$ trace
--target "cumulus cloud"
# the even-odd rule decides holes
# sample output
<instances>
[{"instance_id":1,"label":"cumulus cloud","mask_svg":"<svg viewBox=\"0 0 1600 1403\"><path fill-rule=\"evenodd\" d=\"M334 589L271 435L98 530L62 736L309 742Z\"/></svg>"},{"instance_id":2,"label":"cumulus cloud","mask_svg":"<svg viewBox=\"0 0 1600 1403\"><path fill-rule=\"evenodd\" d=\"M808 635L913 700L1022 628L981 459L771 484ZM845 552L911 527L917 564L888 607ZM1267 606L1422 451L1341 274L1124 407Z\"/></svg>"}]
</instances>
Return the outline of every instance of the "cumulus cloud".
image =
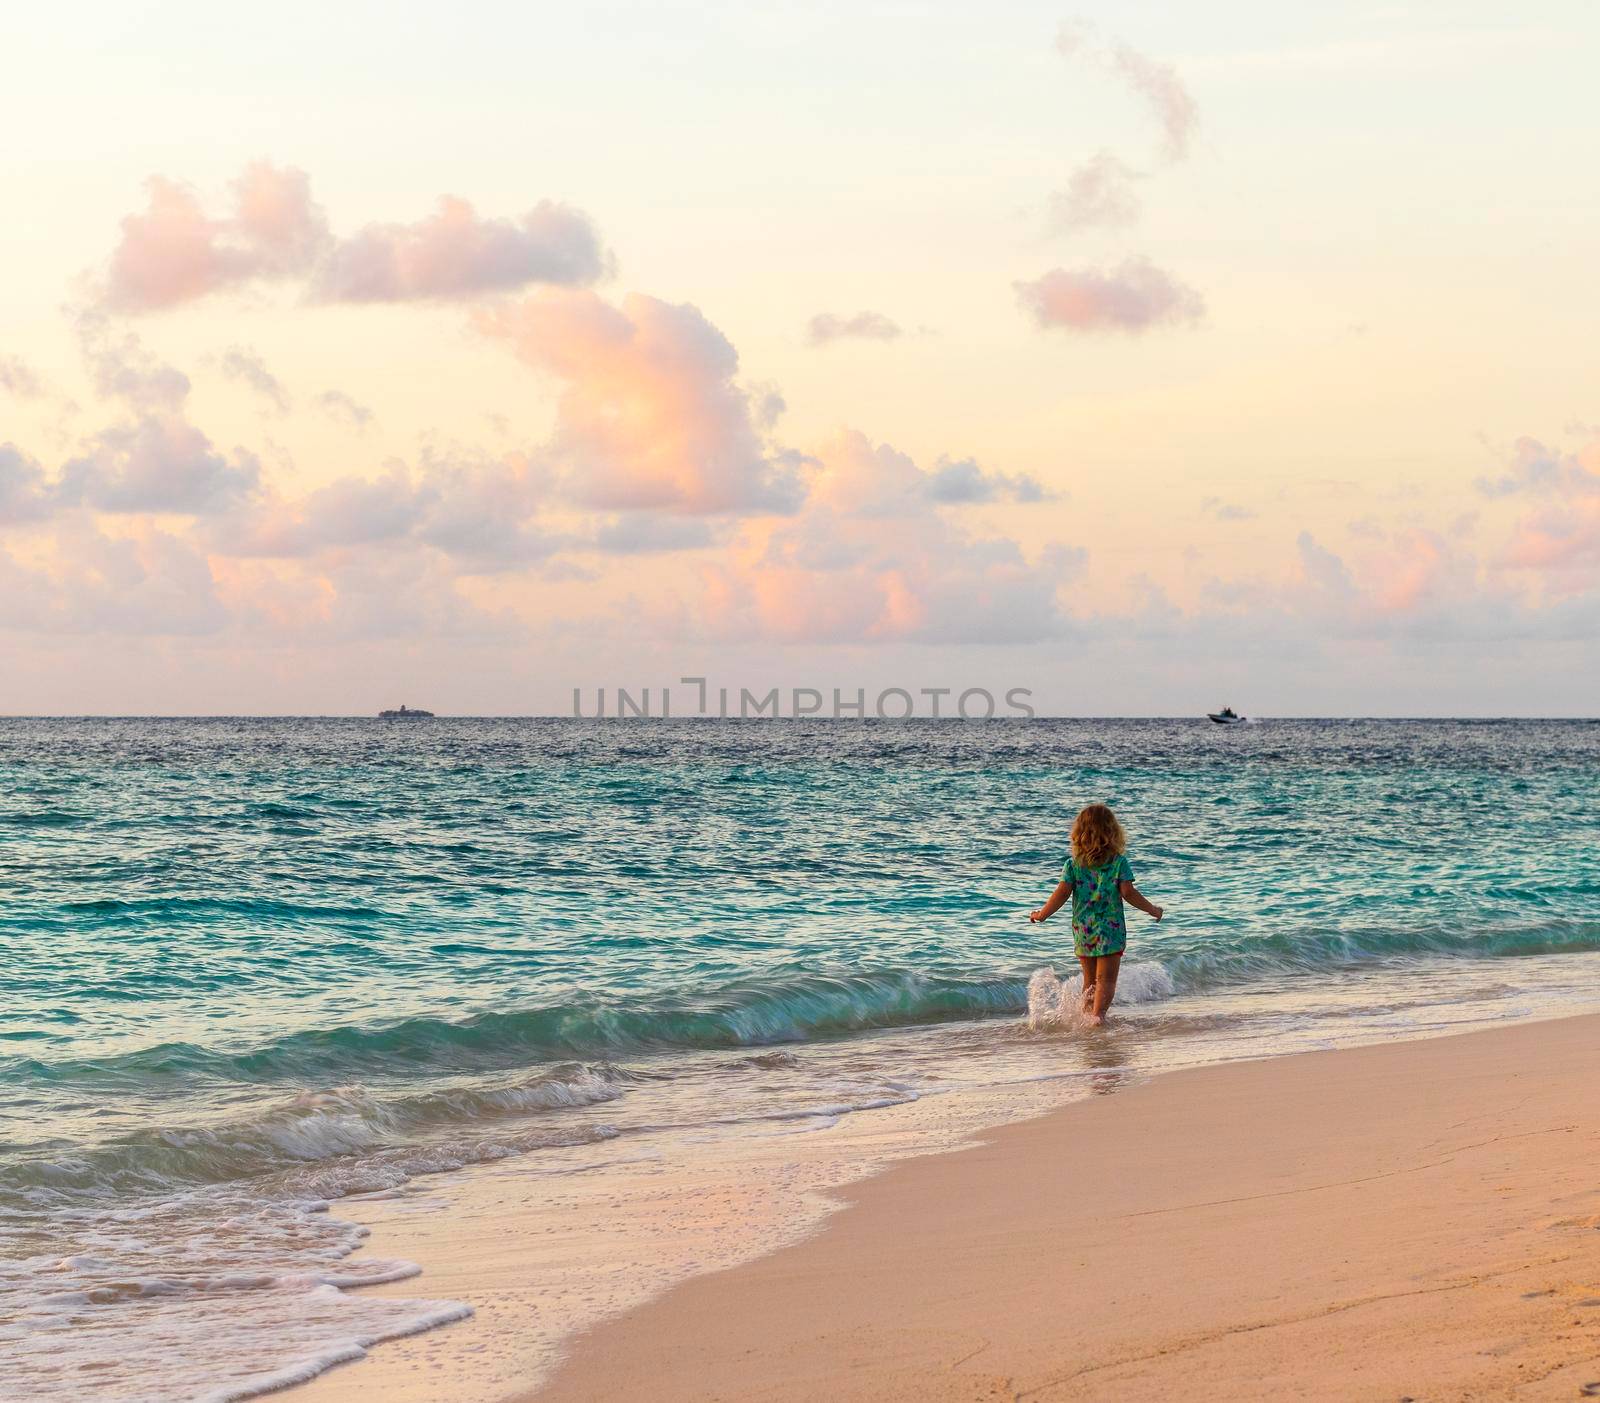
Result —
<instances>
[{"instance_id":1,"label":"cumulus cloud","mask_svg":"<svg viewBox=\"0 0 1600 1403\"><path fill-rule=\"evenodd\" d=\"M311 199L307 174L257 161L234 183L232 212L224 218L208 217L191 188L158 176L147 181L147 208L122 220L120 240L111 256L102 298L106 306L120 312L147 312L168 308L258 279L279 278L305 272L328 241L326 219Z\"/></svg>"},{"instance_id":2,"label":"cumulus cloud","mask_svg":"<svg viewBox=\"0 0 1600 1403\"><path fill-rule=\"evenodd\" d=\"M483 464L433 466L427 478L430 501L417 538L477 571L492 571L545 562L568 541L539 528L533 517L549 487L544 471L523 458Z\"/></svg>"},{"instance_id":3,"label":"cumulus cloud","mask_svg":"<svg viewBox=\"0 0 1600 1403\"><path fill-rule=\"evenodd\" d=\"M1199 121L1198 106L1172 65L1150 58L1122 40L1103 40L1092 25L1082 20L1064 24L1057 38L1057 50L1068 60L1090 62L1117 77L1148 108L1162 132L1161 154L1169 161L1180 161L1188 155Z\"/></svg>"},{"instance_id":4,"label":"cumulus cloud","mask_svg":"<svg viewBox=\"0 0 1600 1403\"><path fill-rule=\"evenodd\" d=\"M1034 281L1013 284L1020 302L1040 328L1081 332L1116 331L1139 333L1159 326L1193 324L1202 318L1205 306L1200 294L1143 258L1129 258L1111 270L1055 268Z\"/></svg>"},{"instance_id":5,"label":"cumulus cloud","mask_svg":"<svg viewBox=\"0 0 1600 1403\"><path fill-rule=\"evenodd\" d=\"M160 311L222 291L273 280L298 280L319 300L357 303L471 298L540 283L575 286L591 284L609 270L609 259L588 216L568 206L545 200L517 220L480 217L466 200L445 196L433 214L415 223L372 224L347 239L335 238L320 207L313 202L306 172L257 161L233 184L231 209L223 216L209 216L192 188L158 176L147 181L147 208L122 220L121 237L110 258L100 301L109 310L128 313Z\"/></svg>"},{"instance_id":6,"label":"cumulus cloud","mask_svg":"<svg viewBox=\"0 0 1600 1403\"><path fill-rule=\"evenodd\" d=\"M0 524L14 524L42 520L55 510L55 493L41 466L13 443L2 443L0 447Z\"/></svg>"},{"instance_id":7,"label":"cumulus cloud","mask_svg":"<svg viewBox=\"0 0 1600 1403\"><path fill-rule=\"evenodd\" d=\"M254 494L260 486L261 465L254 455L239 449L231 458L219 452L203 432L177 415L156 414L99 432L88 451L65 464L57 490L61 501L116 513L172 513L202 515L223 511Z\"/></svg>"},{"instance_id":8,"label":"cumulus cloud","mask_svg":"<svg viewBox=\"0 0 1600 1403\"><path fill-rule=\"evenodd\" d=\"M1141 208L1133 184L1139 174L1109 152L1102 151L1078 167L1071 175L1065 188L1052 196L1051 225L1059 233L1074 233L1091 228L1125 228L1136 222Z\"/></svg>"},{"instance_id":9,"label":"cumulus cloud","mask_svg":"<svg viewBox=\"0 0 1600 1403\"><path fill-rule=\"evenodd\" d=\"M1238 577L1212 594L1226 599L1240 618L1258 621L1265 636L1297 620L1317 640L1356 639L1425 645L1471 641L1492 642L1568 638L1583 618L1596 616L1600 595L1592 590L1554 591L1526 588L1489 555L1471 543L1425 525L1407 525L1363 540L1355 555L1347 558L1304 531L1297 539L1297 572L1289 579L1251 581ZM1579 596L1565 603L1553 599L1554 592Z\"/></svg>"},{"instance_id":10,"label":"cumulus cloud","mask_svg":"<svg viewBox=\"0 0 1600 1403\"><path fill-rule=\"evenodd\" d=\"M64 521L45 560L24 566L0 548L0 627L60 634L105 634L119 636L206 635L225 625L228 615L216 593L214 577L204 556L179 537L150 528L130 536L109 536L83 520Z\"/></svg>"},{"instance_id":11,"label":"cumulus cloud","mask_svg":"<svg viewBox=\"0 0 1600 1403\"><path fill-rule=\"evenodd\" d=\"M518 305L482 313L478 324L488 336L506 341L522 360L561 382L555 434L546 451L562 472L561 488L577 502L607 510L743 515L792 512L804 496L803 461L767 442L772 406L767 395L754 396L736 382L739 361L733 345L694 307L632 293L616 306L589 292L545 290L531 294Z\"/></svg>"},{"instance_id":12,"label":"cumulus cloud","mask_svg":"<svg viewBox=\"0 0 1600 1403\"><path fill-rule=\"evenodd\" d=\"M400 542L385 550L339 550L300 560L255 560L212 556L212 565L234 634L247 639L276 638L301 646L322 644L359 645L385 640L402 640L410 651L421 639L507 642L524 631L515 619L501 611L477 605L461 587L460 573L449 560L416 544Z\"/></svg>"},{"instance_id":13,"label":"cumulus cloud","mask_svg":"<svg viewBox=\"0 0 1600 1403\"><path fill-rule=\"evenodd\" d=\"M401 540L412 533L421 518L422 507L410 473L397 464L375 478L348 475L296 499L262 501L219 518L213 525L209 543L218 554L249 558L302 558L328 548L370 545Z\"/></svg>"},{"instance_id":14,"label":"cumulus cloud","mask_svg":"<svg viewBox=\"0 0 1600 1403\"><path fill-rule=\"evenodd\" d=\"M797 642L1005 642L1057 637L1066 626L1056 593L1083 567L1084 554L1075 548L1050 546L1030 560L1013 540L974 536L938 500L939 471L923 472L907 454L849 431L820 449L813 493L801 515L779 524L756 550L727 552L701 572L702 596L692 611L711 635Z\"/></svg>"},{"instance_id":15,"label":"cumulus cloud","mask_svg":"<svg viewBox=\"0 0 1600 1403\"><path fill-rule=\"evenodd\" d=\"M302 169L280 168L262 160L249 165L233 187L235 202L234 227L252 252L256 274L286 275L300 272L312 264L329 244L327 217L311 197L309 176Z\"/></svg>"},{"instance_id":16,"label":"cumulus cloud","mask_svg":"<svg viewBox=\"0 0 1600 1403\"><path fill-rule=\"evenodd\" d=\"M926 509L931 497L928 478L911 457L886 444L875 444L859 431L847 431L820 452L821 467L815 478L812 499L842 516L862 518L901 517Z\"/></svg>"},{"instance_id":17,"label":"cumulus cloud","mask_svg":"<svg viewBox=\"0 0 1600 1403\"><path fill-rule=\"evenodd\" d=\"M663 517L646 513L625 513L603 522L595 534L594 547L605 554L638 555L702 549L718 544L720 536L713 523L705 518L683 517Z\"/></svg>"},{"instance_id":18,"label":"cumulus cloud","mask_svg":"<svg viewBox=\"0 0 1600 1403\"><path fill-rule=\"evenodd\" d=\"M844 516L864 518L905 517L925 513L937 507L979 504L1003 500L1038 502L1047 496L1037 480L1026 474L1011 475L984 469L974 460L941 458L930 471L920 468L911 457L886 444L874 444L863 432L846 430L820 451L811 494L815 501Z\"/></svg>"},{"instance_id":19,"label":"cumulus cloud","mask_svg":"<svg viewBox=\"0 0 1600 1403\"><path fill-rule=\"evenodd\" d=\"M184 415L190 382L181 372L152 356L134 335L112 333L102 315L91 313L78 317L77 329L91 377L104 398L122 401L128 417L93 434L53 477L13 445L0 449L0 522L36 521L77 508L126 515L145 513L209 516L233 511L259 494L262 468L256 455L240 448L225 454ZM249 374L250 362L247 354L240 360Z\"/></svg>"},{"instance_id":20,"label":"cumulus cloud","mask_svg":"<svg viewBox=\"0 0 1600 1403\"><path fill-rule=\"evenodd\" d=\"M1301 531L1296 544L1302 578L1310 586L1320 593L1346 599L1356 594L1354 580L1348 567L1338 555L1319 543L1309 531Z\"/></svg>"},{"instance_id":21,"label":"cumulus cloud","mask_svg":"<svg viewBox=\"0 0 1600 1403\"><path fill-rule=\"evenodd\" d=\"M1530 437L1517 440L1506 475L1477 482L1485 496L1526 498L1531 508L1520 519L1499 563L1513 569L1539 571L1557 589L1584 589L1593 584L1600 567L1600 436L1574 452L1562 452Z\"/></svg>"},{"instance_id":22,"label":"cumulus cloud","mask_svg":"<svg viewBox=\"0 0 1600 1403\"><path fill-rule=\"evenodd\" d=\"M346 476L298 498L262 500L216 519L208 536L213 550L222 555L244 559L292 559L376 546L428 547L450 558L461 573L492 573L549 560L569 539L540 529L535 518L547 490L543 474L524 459L480 462L426 462L419 472L394 463L377 477Z\"/></svg>"},{"instance_id":23,"label":"cumulus cloud","mask_svg":"<svg viewBox=\"0 0 1600 1403\"><path fill-rule=\"evenodd\" d=\"M883 313L868 310L846 316L830 313L819 313L812 317L807 327L807 342L813 346L824 346L840 339L893 340L903 335L902 328Z\"/></svg>"},{"instance_id":24,"label":"cumulus cloud","mask_svg":"<svg viewBox=\"0 0 1600 1403\"><path fill-rule=\"evenodd\" d=\"M820 518L774 542L768 557L746 565L709 565L704 576L704 596L695 612L713 636L759 638L790 643L873 643L900 642L986 644L1035 641L1062 636L1067 626L1057 596L1077 558L1050 551L1030 563L1014 541L976 539L931 516L913 536L896 531L871 541L858 537L853 551L813 550L817 532L828 530ZM836 530L862 532L862 522L836 526Z\"/></svg>"},{"instance_id":25,"label":"cumulus cloud","mask_svg":"<svg viewBox=\"0 0 1600 1403\"><path fill-rule=\"evenodd\" d=\"M44 388L42 381L27 363L18 357L0 354L0 389L20 399L33 399L43 394Z\"/></svg>"},{"instance_id":26,"label":"cumulus cloud","mask_svg":"<svg viewBox=\"0 0 1600 1403\"><path fill-rule=\"evenodd\" d=\"M271 373L258 353L248 348L234 345L217 358L217 365L225 377L245 385L265 399L280 413L287 413L290 407L290 398L286 389L278 378Z\"/></svg>"},{"instance_id":27,"label":"cumulus cloud","mask_svg":"<svg viewBox=\"0 0 1600 1403\"><path fill-rule=\"evenodd\" d=\"M387 302L433 299L461 299L516 290L531 283L581 287L598 280L607 270L607 259L592 222L580 210L545 200L519 220L481 218L465 200L445 196L434 215L413 224L371 225L337 246L315 279L314 293L326 301Z\"/></svg>"},{"instance_id":28,"label":"cumulus cloud","mask_svg":"<svg viewBox=\"0 0 1600 1403\"><path fill-rule=\"evenodd\" d=\"M1504 497L1517 495L1544 496L1585 496L1600 493L1600 437L1576 453L1566 453L1548 446L1539 440L1524 436L1515 442L1507 472L1496 478L1479 477L1475 483L1479 491L1489 497Z\"/></svg>"},{"instance_id":29,"label":"cumulus cloud","mask_svg":"<svg viewBox=\"0 0 1600 1403\"><path fill-rule=\"evenodd\" d=\"M364 430L373 420L372 411L343 392L336 390L328 390L317 396L315 403L327 416L351 428Z\"/></svg>"},{"instance_id":30,"label":"cumulus cloud","mask_svg":"<svg viewBox=\"0 0 1600 1403\"><path fill-rule=\"evenodd\" d=\"M1529 517L1521 523L1503 558L1504 564L1516 568L1568 573L1573 576L1572 588L1585 588L1592 582L1596 568L1600 566L1600 499L1590 499L1568 513L1545 512Z\"/></svg>"},{"instance_id":31,"label":"cumulus cloud","mask_svg":"<svg viewBox=\"0 0 1600 1403\"><path fill-rule=\"evenodd\" d=\"M1008 474L982 469L973 458L956 460L941 459L929 475L928 494L933 501L945 504L974 504L1005 500L1027 503L1040 502L1049 496L1038 481L1029 474Z\"/></svg>"},{"instance_id":32,"label":"cumulus cloud","mask_svg":"<svg viewBox=\"0 0 1600 1403\"><path fill-rule=\"evenodd\" d=\"M153 356L134 334L114 331L103 313L87 311L77 314L74 327L95 389L102 398L121 400L136 411L177 413L186 401L192 386L186 374Z\"/></svg>"}]
</instances>

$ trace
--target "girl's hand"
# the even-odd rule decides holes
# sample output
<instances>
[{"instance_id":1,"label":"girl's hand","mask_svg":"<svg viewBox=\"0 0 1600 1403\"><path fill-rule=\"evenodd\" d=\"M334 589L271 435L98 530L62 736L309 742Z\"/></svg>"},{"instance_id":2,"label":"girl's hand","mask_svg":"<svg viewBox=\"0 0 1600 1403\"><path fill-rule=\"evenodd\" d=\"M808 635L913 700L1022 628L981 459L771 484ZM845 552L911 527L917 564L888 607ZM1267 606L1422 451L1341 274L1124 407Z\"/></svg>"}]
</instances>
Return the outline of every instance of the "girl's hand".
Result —
<instances>
[{"instance_id":1,"label":"girl's hand","mask_svg":"<svg viewBox=\"0 0 1600 1403\"><path fill-rule=\"evenodd\" d=\"M1040 908L1031 912L1029 918L1031 923L1040 923L1047 919Z\"/></svg>"},{"instance_id":2,"label":"girl's hand","mask_svg":"<svg viewBox=\"0 0 1600 1403\"><path fill-rule=\"evenodd\" d=\"M1153 908L1153 917L1156 922L1160 922L1164 913L1164 908L1156 904Z\"/></svg>"}]
</instances>

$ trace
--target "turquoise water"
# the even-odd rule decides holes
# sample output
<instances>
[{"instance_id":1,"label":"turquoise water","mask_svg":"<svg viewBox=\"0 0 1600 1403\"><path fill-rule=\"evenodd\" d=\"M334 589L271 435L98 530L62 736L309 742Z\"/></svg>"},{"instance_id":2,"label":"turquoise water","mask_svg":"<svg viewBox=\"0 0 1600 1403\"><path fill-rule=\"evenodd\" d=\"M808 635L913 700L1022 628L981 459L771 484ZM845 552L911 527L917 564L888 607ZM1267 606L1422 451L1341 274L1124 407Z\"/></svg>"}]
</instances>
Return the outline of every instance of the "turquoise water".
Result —
<instances>
[{"instance_id":1,"label":"turquoise water","mask_svg":"<svg viewBox=\"0 0 1600 1403\"><path fill-rule=\"evenodd\" d=\"M1123 814L1141 887L1169 913L1158 928L1133 913L1123 1020L1110 1032L1133 1069L1420 1031L1600 1004L1600 725L1550 722L1276 722L1228 729L1187 721L929 723L246 720L0 720L0 939L7 954L0 1045L0 1343L24 1361L0 1396L44 1399L233 1398L312 1371L378 1337L451 1319L454 1303L363 1299L337 1287L407 1272L405 1264L348 1258L360 1238L321 1206L428 1172L653 1134L660 1126L843 1114L993 1079L1077 1074L1086 1064L1082 1029L1028 1034L1029 976L1043 964L1072 968L1068 923L1031 928L1025 915L1054 885L1075 806L1102 797Z\"/></svg>"}]
</instances>

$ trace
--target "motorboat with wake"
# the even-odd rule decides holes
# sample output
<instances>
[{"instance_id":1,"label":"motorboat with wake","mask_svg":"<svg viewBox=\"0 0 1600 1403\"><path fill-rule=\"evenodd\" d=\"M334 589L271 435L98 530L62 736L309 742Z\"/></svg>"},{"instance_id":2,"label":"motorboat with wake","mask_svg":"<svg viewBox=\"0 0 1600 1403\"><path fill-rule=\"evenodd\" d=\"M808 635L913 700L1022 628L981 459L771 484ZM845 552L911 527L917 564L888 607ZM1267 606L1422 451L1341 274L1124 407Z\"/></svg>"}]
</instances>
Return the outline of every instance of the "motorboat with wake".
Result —
<instances>
[{"instance_id":1,"label":"motorboat with wake","mask_svg":"<svg viewBox=\"0 0 1600 1403\"><path fill-rule=\"evenodd\" d=\"M1231 706L1214 713L1208 713L1208 719L1214 723L1224 725L1234 725L1245 724L1249 718L1237 714Z\"/></svg>"}]
</instances>

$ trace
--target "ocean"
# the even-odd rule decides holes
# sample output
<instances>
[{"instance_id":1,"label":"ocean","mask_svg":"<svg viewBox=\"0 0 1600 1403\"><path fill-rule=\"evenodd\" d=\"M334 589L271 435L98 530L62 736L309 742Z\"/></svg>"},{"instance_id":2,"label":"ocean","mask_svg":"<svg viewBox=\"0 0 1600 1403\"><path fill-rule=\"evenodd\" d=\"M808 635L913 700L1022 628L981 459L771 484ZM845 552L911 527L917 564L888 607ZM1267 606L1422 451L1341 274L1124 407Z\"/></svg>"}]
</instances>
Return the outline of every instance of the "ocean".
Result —
<instances>
[{"instance_id":1,"label":"ocean","mask_svg":"<svg viewBox=\"0 0 1600 1403\"><path fill-rule=\"evenodd\" d=\"M368 1251L339 1201L448 1185L496 1164L602 1177L624 1152L669 1160L688 1135L740 1138L858 1123L890 1107L1031 1085L1062 1101L1184 1065L1452 1031L1600 1007L1600 723L1522 721L1271 721L1223 729L1201 720L787 721L212 719L0 719L0 1347L0 1397L37 1403L238 1399L315 1373L386 1339L459 1320L471 1304L430 1297L424 1274L402 1298L351 1289L417 1270ZM1074 973L1069 920L1028 924L1057 879L1075 809L1098 798L1119 810L1140 888L1168 911L1159 927L1134 911L1116 1021L1102 1032L1081 1027L1054 979Z\"/></svg>"}]
</instances>

